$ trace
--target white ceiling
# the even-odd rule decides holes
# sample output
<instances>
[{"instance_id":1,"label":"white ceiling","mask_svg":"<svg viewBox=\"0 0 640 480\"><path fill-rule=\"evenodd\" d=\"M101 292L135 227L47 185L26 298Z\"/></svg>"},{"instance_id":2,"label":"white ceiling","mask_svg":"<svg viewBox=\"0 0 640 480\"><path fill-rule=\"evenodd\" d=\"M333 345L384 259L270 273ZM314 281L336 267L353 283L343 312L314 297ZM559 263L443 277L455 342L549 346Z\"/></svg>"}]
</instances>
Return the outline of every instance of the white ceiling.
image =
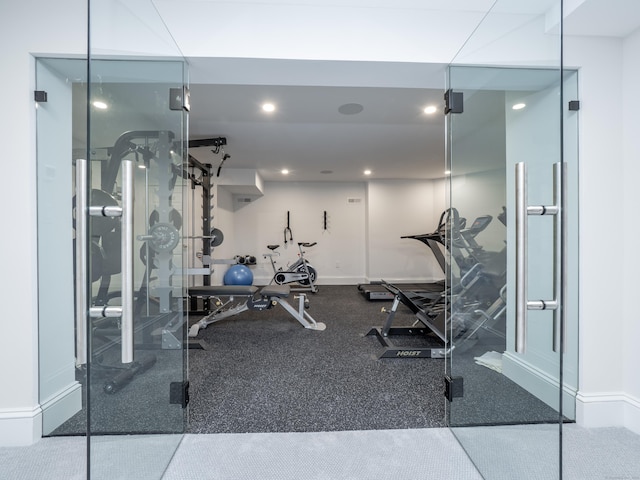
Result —
<instances>
[{"instance_id":1,"label":"white ceiling","mask_svg":"<svg viewBox=\"0 0 640 480\"><path fill-rule=\"evenodd\" d=\"M232 156L225 162L225 168L256 168L264 180L282 180L280 172L284 167L291 172L286 179L313 181L342 181L363 179L363 170L371 169L373 178L439 178L444 175L444 123L442 90L409 88L371 87L245 85L213 85L192 84L191 91L190 137L224 136L228 143L224 151ZM190 153L200 161L219 165L221 155L214 155L209 147L191 149ZM363 110L359 114L345 115L337 111L342 104L362 104ZM263 112L260 105L265 102L273 102L278 109L270 114ZM429 105L437 106L439 111L431 115L424 114L422 109Z\"/></svg>"},{"instance_id":2,"label":"white ceiling","mask_svg":"<svg viewBox=\"0 0 640 480\"><path fill-rule=\"evenodd\" d=\"M281 168L290 169L288 180L337 181L362 181L364 168L373 170L372 178L441 178L444 174L445 118L442 111L446 67L493 6L492 15L542 16L559 0L332 0L291 0L285 4L266 0L239 1L187 0L154 0L171 36L190 63L191 91L190 139L225 136L228 143L224 151L231 155L224 168L256 168L264 180L282 180ZM640 0L565 0L565 35L601 35L626 36L640 25ZM222 156L213 154L210 147L191 149L191 154L200 161L218 165ZM337 108L346 103L357 103L365 107L359 115L342 115ZM318 45L327 44L341 52L342 57L327 61ZM272 59L269 54L285 43L290 57L304 60ZM405 35L390 34L384 24L395 25L402 15ZM277 111L267 116L259 107L265 100L275 103ZM439 112L429 117L420 111L429 104L438 105ZM225 43L225 55L212 57L216 43ZM311 15L320 28L311 30L306 22ZM429 63L411 62L424 52ZM367 62L366 51L375 52L375 61ZM371 27L380 33L372 36L364 31Z\"/></svg>"}]
</instances>

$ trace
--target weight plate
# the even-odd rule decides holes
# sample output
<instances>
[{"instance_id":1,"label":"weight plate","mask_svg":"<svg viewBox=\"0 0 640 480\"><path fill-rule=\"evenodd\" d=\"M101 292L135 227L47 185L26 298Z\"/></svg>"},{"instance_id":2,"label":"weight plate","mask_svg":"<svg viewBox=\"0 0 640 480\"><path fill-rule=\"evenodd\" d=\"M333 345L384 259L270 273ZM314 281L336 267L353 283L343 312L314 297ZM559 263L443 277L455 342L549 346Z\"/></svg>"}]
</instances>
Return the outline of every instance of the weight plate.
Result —
<instances>
[{"instance_id":1,"label":"weight plate","mask_svg":"<svg viewBox=\"0 0 640 480\"><path fill-rule=\"evenodd\" d=\"M224 239L224 236L222 231L216 228L213 228L210 234L211 238L211 245L212 247L216 247L222 244Z\"/></svg>"},{"instance_id":2,"label":"weight plate","mask_svg":"<svg viewBox=\"0 0 640 480\"><path fill-rule=\"evenodd\" d=\"M170 224L166 223L157 223L150 228L149 233L152 237L149 241L149 247L157 252L169 252L176 248L180 241L180 236L177 228Z\"/></svg>"}]
</instances>

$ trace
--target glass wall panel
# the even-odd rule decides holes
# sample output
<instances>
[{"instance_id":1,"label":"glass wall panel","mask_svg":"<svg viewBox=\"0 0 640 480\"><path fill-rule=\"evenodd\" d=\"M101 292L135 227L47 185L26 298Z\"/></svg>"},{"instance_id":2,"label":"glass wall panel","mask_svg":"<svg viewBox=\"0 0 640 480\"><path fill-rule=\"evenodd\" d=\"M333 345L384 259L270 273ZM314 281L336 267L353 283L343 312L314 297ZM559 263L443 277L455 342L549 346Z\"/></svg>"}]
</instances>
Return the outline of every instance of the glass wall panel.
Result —
<instances>
[{"instance_id":1,"label":"glass wall panel","mask_svg":"<svg viewBox=\"0 0 640 480\"><path fill-rule=\"evenodd\" d=\"M86 135L83 100L79 106L74 100L78 91L86 91L86 77L87 61L80 59L62 59L40 58L36 64L36 87L41 96L37 102L37 174L38 198L38 276L40 402L42 406L43 435L85 434L86 426L84 405L85 372L83 367L76 363L76 347L74 301L74 262L75 222L73 213L74 197L74 163L77 158L83 158L86 151Z\"/></svg>"},{"instance_id":2,"label":"glass wall panel","mask_svg":"<svg viewBox=\"0 0 640 480\"><path fill-rule=\"evenodd\" d=\"M447 277L449 292L449 355L445 366L452 385L447 417L452 430L485 478L560 477L560 422L573 419L576 383L577 247L577 150L563 147L563 127L577 135L576 121L565 99L565 85L576 91L577 74L567 73L562 81L560 30L560 2L547 2L541 10L524 10L521 2L498 0L450 65L447 85L451 110L448 116L449 205L451 209L448 242L450 268ZM569 347L564 356L559 353L563 334ZM563 389L563 361L571 375ZM524 181L517 181L516 169L525 174ZM543 207L527 210L526 205Z\"/></svg>"}]
</instances>

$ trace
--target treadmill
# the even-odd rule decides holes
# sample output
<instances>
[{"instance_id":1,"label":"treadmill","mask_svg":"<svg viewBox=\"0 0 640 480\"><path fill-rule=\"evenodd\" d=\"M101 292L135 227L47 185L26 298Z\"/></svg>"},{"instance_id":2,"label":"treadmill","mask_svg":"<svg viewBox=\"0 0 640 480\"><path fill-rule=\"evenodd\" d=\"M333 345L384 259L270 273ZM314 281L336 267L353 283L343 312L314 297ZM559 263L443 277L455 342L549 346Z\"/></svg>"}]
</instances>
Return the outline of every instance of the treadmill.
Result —
<instances>
[{"instance_id":1,"label":"treadmill","mask_svg":"<svg viewBox=\"0 0 640 480\"><path fill-rule=\"evenodd\" d=\"M441 214L437 229L431 233L401 236L402 239L415 239L427 245L433 253L441 268L443 273L446 272L446 260L442 251L439 245L444 245L444 234L448 217L448 209ZM358 285L358 289L365 298L370 301L393 301L396 295L385 286L386 282L382 281L375 281L370 283ZM410 295L414 294L418 297L423 296L430 298L443 292L445 287L444 279L440 281L428 283L406 284L399 284L404 292Z\"/></svg>"}]
</instances>

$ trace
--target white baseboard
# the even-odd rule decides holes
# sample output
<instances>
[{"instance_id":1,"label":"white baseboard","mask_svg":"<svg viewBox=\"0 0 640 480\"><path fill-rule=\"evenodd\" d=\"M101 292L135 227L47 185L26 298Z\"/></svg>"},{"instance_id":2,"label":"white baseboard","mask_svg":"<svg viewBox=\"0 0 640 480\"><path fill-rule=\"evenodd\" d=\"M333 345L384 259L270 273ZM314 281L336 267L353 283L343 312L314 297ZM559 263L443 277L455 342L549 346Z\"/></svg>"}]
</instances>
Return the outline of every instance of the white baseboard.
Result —
<instances>
[{"instance_id":1,"label":"white baseboard","mask_svg":"<svg viewBox=\"0 0 640 480\"><path fill-rule=\"evenodd\" d=\"M384 280L385 282L393 284L395 283L400 284L422 284L435 283L444 281L444 278L410 278L402 277L404 278L396 277L386 277L385 275ZM371 278L367 277L363 283L379 282L381 279L377 277L375 278Z\"/></svg>"},{"instance_id":2,"label":"white baseboard","mask_svg":"<svg viewBox=\"0 0 640 480\"><path fill-rule=\"evenodd\" d=\"M515 355L511 352L505 352L503 355L503 374L508 378L557 411L559 409L558 380L544 371L527 362L523 361L521 357ZM565 385L563 389L563 415L570 419L576 419L576 401L575 403L576 391L574 388Z\"/></svg>"},{"instance_id":3,"label":"white baseboard","mask_svg":"<svg viewBox=\"0 0 640 480\"><path fill-rule=\"evenodd\" d=\"M622 392L604 392L592 393L578 392L576 400L577 404L577 423L587 428L614 427L621 426L627 428L635 433L640 434L640 400Z\"/></svg>"},{"instance_id":4,"label":"white baseboard","mask_svg":"<svg viewBox=\"0 0 640 480\"><path fill-rule=\"evenodd\" d=\"M8 409L0 410L0 447L26 446L34 444L42 438L42 411L39 405L31 409Z\"/></svg>"},{"instance_id":5,"label":"white baseboard","mask_svg":"<svg viewBox=\"0 0 640 480\"><path fill-rule=\"evenodd\" d=\"M373 282L379 282L380 278L373 278L353 276L340 276L336 275L332 276L322 275L316 282L317 285L352 285L365 284ZM385 281L391 283L404 284L413 284L434 283L443 281L443 278L384 278ZM254 276L253 284L259 286L266 285L270 283L273 277L271 276Z\"/></svg>"},{"instance_id":6,"label":"white baseboard","mask_svg":"<svg viewBox=\"0 0 640 480\"><path fill-rule=\"evenodd\" d=\"M623 392L608 392L586 393L565 386L563 390L563 413L567 418L575 419L578 424L587 428L614 427L624 427L640 435L640 400ZM524 361L510 352L506 352L503 356L503 374L516 383L556 410L558 406L558 380Z\"/></svg>"},{"instance_id":7,"label":"white baseboard","mask_svg":"<svg viewBox=\"0 0 640 480\"><path fill-rule=\"evenodd\" d=\"M326 276L324 275L316 281L317 286L328 285L356 285L361 283L365 283L365 277L343 276L345 277L337 276ZM253 284L259 286L263 285L267 285L271 281L272 277L267 277L255 276L254 279Z\"/></svg>"},{"instance_id":8,"label":"white baseboard","mask_svg":"<svg viewBox=\"0 0 640 480\"><path fill-rule=\"evenodd\" d=\"M43 435L47 435L57 428L82 409L82 386L78 381L73 383L45 401L41 404L43 424L42 429Z\"/></svg>"},{"instance_id":9,"label":"white baseboard","mask_svg":"<svg viewBox=\"0 0 640 480\"><path fill-rule=\"evenodd\" d=\"M625 416L625 427L637 434L640 435L640 399L626 395Z\"/></svg>"},{"instance_id":10,"label":"white baseboard","mask_svg":"<svg viewBox=\"0 0 640 480\"><path fill-rule=\"evenodd\" d=\"M364 277L346 276L322 276L322 278L318 278L317 285L356 285L364 283Z\"/></svg>"}]
</instances>

